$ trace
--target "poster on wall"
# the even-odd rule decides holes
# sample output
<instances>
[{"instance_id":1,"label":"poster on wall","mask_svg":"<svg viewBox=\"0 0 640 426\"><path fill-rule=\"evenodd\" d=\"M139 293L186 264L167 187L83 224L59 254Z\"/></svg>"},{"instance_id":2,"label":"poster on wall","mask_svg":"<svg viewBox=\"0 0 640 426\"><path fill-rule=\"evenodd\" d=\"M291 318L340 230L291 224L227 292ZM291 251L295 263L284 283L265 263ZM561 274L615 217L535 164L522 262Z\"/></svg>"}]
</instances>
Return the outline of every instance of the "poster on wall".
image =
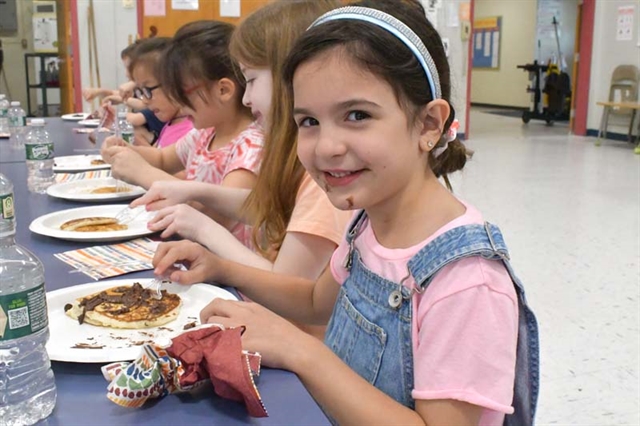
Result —
<instances>
[{"instance_id":1,"label":"poster on wall","mask_svg":"<svg viewBox=\"0 0 640 426\"><path fill-rule=\"evenodd\" d=\"M625 6L619 6L618 9L617 19L616 36L616 41L631 41L633 37L634 16L635 10L635 5L627 5Z\"/></svg>"},{"instance_id":2,"label":"poster on wall","mask_svg":"<svg viewBox=\"0 0 640 426\"><path fill-rule=\"evenodd\" d=\"M165 0L145 0L143 6L144 16L166 16L166 5Z\"/></svg>"},{"instance_id":3,"label":"poster on wall","mask_svg":"<svg viewBox=\"0 0 640 426\"><path fill-rule=\"evenodd\" d=\"M241 5L240 0L220 0L219 9L220 7L220 17L241 17Z\"/></svg>"},{"instance_id":4,"label":"poster on wall","mask_svg":"<svg viewBox=\"0 0 640 426\"><path fill-rule=\"evenodd\" d=\"M473 68L499 69L500 60L500 37L502 17L493 17L481 18L474 21L473 36L473 60L472 64Z\"/></svg>"},{"instance_id":5,"label":"poster on wall","mask_svg":"<svg viewBox=\"0 0 640 426\"><path fill-rule=\"evenodd\" d=\"M538 40L552 40L555 42L556 25L554 25L554 18L557 23L562 22L562 5L560 0L541 0L538 2L537 19L538 20L537 27ZM561 37L560 32L557 36Z\"/></svg>"},{"instance_id":6,"label":"poster on wall","mask_svg":"<svg viewBox=\"0 0 640 426\"><path fill-rule=\"evenodd\" d=\"M199 0L171 0L172 9L175 10L199 10Z\"/></svg>"}]
</instances>

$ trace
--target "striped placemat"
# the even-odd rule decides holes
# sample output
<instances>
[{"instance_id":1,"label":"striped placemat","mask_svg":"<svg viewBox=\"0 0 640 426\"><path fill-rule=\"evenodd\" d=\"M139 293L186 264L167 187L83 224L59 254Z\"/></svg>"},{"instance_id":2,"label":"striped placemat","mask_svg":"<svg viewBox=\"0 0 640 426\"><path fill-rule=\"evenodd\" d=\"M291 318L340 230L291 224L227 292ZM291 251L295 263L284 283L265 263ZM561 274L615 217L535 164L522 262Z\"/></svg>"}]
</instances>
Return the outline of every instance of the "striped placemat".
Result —
<instances>
[{"instance_id":1,"label":"striped placemat","mask_svg":"<svg viewBox=\"0 0 640 426\"><path fill-rule=\"evenodd\" d=\"M55 178L57 183L88 179L105 178L111 177L111 169L103 169L101 170L97 170L78 173L56 173Z\"/></svg>"},{"instance_id":2,"label":"striped placemat","mask_svg":"<svg viewBox=\"0 0 640 426\"><path fill-rule=\"evenodd\" d=\"M78 271L96 280L117 276L132 272L153 269L151 262L159 243L147 238L140 238L123 243L108 245L96 246L54 254L57 258L70 265Z\"/></svg>"}]
</instances>

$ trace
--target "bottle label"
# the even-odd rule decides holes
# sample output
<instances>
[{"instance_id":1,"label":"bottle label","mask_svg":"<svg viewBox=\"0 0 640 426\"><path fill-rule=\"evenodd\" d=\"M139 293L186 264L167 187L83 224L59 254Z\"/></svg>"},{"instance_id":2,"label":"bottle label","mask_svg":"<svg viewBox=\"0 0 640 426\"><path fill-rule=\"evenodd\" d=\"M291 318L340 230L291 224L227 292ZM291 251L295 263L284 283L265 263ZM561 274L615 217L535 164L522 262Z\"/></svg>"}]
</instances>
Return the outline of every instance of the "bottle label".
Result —
<instances>
[{"instance_id":1,"label":"bottle label","mask_svg":"<svg viewBox=\"0 0 640 426\"><path fill-rule=\"evenodd\" d=\"M26 160L45 160L53 158L54 151L54 147L53 143L45 143L47 144L28 145L30 144L25 145L26 149Z\"/></svg>"},{"instance_id":2,"label":"bottle label","mask_svg":"<svg viewBox=\"0 0 640 426\"><path fill-rule=\"evenodd\" d=\"M13 294L0 296L0 341L5 341L25 337L38 332L48 326L47 308L45 287L44 282L38 286L29 290Z\"/></svg>"},{"instance_id":3,"label":"bottle label","mask_svg":"<svg viewBox=\"0 0 640 426\"><path fill-rule=\"evenodd\" d=\"M14 219L14 206L13 193L8 193L10 194L0 195L0 218L7 220Z\"/></svg>"},{"instance_id":4,"label":"bottle label","mask_svg":"<svg viewBox=\"0 0 640 426\"><path fill-rule=\"evenodd\" d=\"M1 118L8 117L8 109L0 109L0 116Z\"/></svg>"},{"instance_id":5,"label":"bottle label","mask_svg":"<svg viewBox=\"0 0 640 426\"><path fill-rule=\"evenodd\" d=\"M134 136L133 133L124 133L124 131L121 135L123 140L130 144L132 144L134 140Z\"/></svg>"},{"instance_id":6,"label":"bottle label","mask_svg":"<svg viewBox=\"0 0 640 426\"><path fill-rule=\"evenodd\" d=\"M12 127L22 127L26 126L26 117L22 116L16 116L12 117L9 117L9 125Z\"/></svg>"}]
</instances>

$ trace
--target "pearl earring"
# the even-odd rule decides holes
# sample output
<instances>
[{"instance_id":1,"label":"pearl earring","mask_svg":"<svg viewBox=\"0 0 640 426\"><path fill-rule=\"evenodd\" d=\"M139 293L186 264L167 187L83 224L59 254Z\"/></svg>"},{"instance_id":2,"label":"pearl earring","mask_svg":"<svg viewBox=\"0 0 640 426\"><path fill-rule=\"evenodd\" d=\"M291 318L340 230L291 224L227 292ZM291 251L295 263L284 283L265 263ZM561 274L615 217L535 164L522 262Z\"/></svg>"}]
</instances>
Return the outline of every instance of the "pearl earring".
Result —
<instances>
[{"instance_id":1,"label":"pearl earring","mask_svg":"<svg viewBox=\"0 0 640 426\"><path fill-rule=\"evenodd\" d=\"M434 143L433 141L429 141L428 143L428 147L431 149L432 147L433 149Z\"/></svg>"}]
</instances>

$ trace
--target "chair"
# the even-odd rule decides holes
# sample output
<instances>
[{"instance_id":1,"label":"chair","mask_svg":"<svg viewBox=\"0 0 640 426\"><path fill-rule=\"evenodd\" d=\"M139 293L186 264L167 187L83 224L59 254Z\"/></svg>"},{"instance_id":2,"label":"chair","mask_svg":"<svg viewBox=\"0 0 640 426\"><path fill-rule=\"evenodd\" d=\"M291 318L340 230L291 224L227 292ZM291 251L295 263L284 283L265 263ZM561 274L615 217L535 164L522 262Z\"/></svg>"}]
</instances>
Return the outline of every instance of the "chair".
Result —
<instances>
[{"instance_id":1,"label":"chair","mask_svg":"<svg viewBox=\"0 0 640 426\"><path fill-rule=\"evenodd\" d=\"M609 93L609 103L638 103L638 89L640 82L640 70L634 65L620 65L614 69L612 76ZM606 105L603 109L600 128L598 134L598 140L602 136L606 137L610 116L628 117L630 121L629 126L629 139L632 135L633 122L636 115L636 109L625 108L614 105Z\"/></svg>"}]
</instances>

